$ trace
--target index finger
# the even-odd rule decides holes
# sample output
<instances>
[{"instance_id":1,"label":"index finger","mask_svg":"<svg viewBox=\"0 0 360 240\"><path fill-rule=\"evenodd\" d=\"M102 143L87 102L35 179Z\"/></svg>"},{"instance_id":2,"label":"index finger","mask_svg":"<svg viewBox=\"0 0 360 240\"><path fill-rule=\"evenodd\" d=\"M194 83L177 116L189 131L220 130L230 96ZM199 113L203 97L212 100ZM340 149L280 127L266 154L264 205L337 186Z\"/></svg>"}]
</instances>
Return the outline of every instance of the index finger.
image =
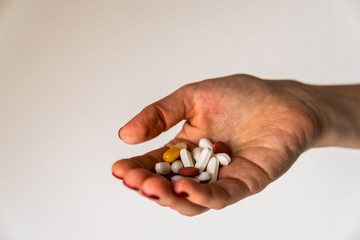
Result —
<instances>
[{"instance_id":1,"label":"index finger","mask_svg":"<svg viewBox=\"0 0 360 240\"><path fill-rule=\"evenodd\" d=\"M129 144L135 144L149 140L157 136L162 132L167 130L179 122L184 119L189 120L193 114L193 90L192 85L186 85L164 98L146 107L119 130L119 137L125 142Z\"/></svg>"}]
</instances>

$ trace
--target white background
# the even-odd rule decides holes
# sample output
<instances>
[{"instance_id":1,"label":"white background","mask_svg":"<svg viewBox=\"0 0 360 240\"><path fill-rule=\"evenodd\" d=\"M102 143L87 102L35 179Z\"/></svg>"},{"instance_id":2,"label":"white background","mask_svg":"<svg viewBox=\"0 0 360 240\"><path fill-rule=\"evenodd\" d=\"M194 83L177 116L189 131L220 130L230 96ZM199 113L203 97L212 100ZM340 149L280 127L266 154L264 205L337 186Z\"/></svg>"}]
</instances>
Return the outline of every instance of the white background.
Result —
<instances>
[{"instance_id":1,"label":"white background","mask_svg":"<svg viewBox=\"0 0 360 240\"><path fill-rule=\"evenodd\" d=\"M118 129L145 106L165 96L186 83L242 72L265 78L291 78L314 84L360 83L360 2L356 0L312 0L292 1L286 0L188 1L50 0L0 0L0 236L0 240L91 239L216 239L226 237L233 239L360 239L360 151L336 148L318 149L307 151L285 175L258 194L220 211L211 211L193 218L181 216L177 212L159 206L128 189L110 174L111 165L115 160L144 153L165 143L175 135L180 126L147 143L129 146L120 141L117 136Z\"/></svg>"}]
</instances>

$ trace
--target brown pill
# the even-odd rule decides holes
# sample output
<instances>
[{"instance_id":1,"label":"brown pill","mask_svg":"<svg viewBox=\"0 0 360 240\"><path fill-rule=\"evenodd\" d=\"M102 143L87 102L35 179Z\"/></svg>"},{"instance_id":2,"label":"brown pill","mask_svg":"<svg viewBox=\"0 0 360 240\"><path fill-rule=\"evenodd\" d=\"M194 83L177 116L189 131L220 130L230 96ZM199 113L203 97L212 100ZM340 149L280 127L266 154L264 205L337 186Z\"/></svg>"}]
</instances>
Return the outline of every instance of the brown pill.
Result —
<instances>
[{"instance_id":1,"label":"brown pill","mask_svg":"<svg viewBox=\"0 0 360 240\"><path fill-rule=\"evenodd\" d=\"M199 169L194 167L183 167L185 168L180 168L179 171L179 175L181 175L187 177L191 177L199 175Z\"/></svg>"},{"instance_id":2,"label":"brown pill","mask_svg":"<svg viewBox=\"0 0 360 240\"><path fill-rule=\"evenodd\" d=\"M231 156L231 152L232 153L230 148L226 143L219 141L214 143L212 149L214 154L221 153L225 153L230 156Z\"/></svg>"}]
</instances>

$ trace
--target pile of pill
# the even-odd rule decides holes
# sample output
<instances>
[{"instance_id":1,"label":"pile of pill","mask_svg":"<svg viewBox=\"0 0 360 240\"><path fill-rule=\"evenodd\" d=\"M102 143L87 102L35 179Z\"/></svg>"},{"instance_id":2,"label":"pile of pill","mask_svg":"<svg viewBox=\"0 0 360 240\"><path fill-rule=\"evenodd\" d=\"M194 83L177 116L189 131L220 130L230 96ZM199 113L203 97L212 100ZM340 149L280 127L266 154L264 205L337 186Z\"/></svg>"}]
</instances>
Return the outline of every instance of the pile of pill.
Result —
<instances>
[{"instance_id":1,"label":"pile of pill","mask_svg":"<svg viewBox=\"0 0 360 240\"><path fill-rule=\"evenodd\" d=\"M158 162L155 166L155 170L157 174L172 176L170 174L178 174L171 177L171 181L174 182L184 177L191 178L198 182L207 183L212 183L216 181L218 177L219 166L227 166L231 161L231 149L223 142L216 142L213 144L208 138L202 138L199 142L199 147L195 148L191 153L187 148L186 144L181 142L172 147L165 152L164 151L163 158L164 162Z\"/></svg>"}]
</instances>

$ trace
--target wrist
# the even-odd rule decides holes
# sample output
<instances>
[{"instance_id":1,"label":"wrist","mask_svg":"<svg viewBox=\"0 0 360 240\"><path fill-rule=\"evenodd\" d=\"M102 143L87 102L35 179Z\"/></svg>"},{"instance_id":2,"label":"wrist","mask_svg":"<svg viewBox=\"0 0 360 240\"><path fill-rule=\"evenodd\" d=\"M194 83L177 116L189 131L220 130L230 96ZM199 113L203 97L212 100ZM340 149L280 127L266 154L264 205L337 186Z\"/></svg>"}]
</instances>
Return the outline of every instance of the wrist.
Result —
<instances>
[{"instance_id":1,"label":"wrist","mask_svg":"<svg viewBox=\"0 0 360 240\"><path fill-rule=\"evenodd\" d=\"M311 97L313 106L320 120L322 130L320 135L315 143L315 147L321 147L334 146L354 148L360 148L360 85L355 85L323 86L306 85L308 92Z\"/></svg>"}]
</instances>

